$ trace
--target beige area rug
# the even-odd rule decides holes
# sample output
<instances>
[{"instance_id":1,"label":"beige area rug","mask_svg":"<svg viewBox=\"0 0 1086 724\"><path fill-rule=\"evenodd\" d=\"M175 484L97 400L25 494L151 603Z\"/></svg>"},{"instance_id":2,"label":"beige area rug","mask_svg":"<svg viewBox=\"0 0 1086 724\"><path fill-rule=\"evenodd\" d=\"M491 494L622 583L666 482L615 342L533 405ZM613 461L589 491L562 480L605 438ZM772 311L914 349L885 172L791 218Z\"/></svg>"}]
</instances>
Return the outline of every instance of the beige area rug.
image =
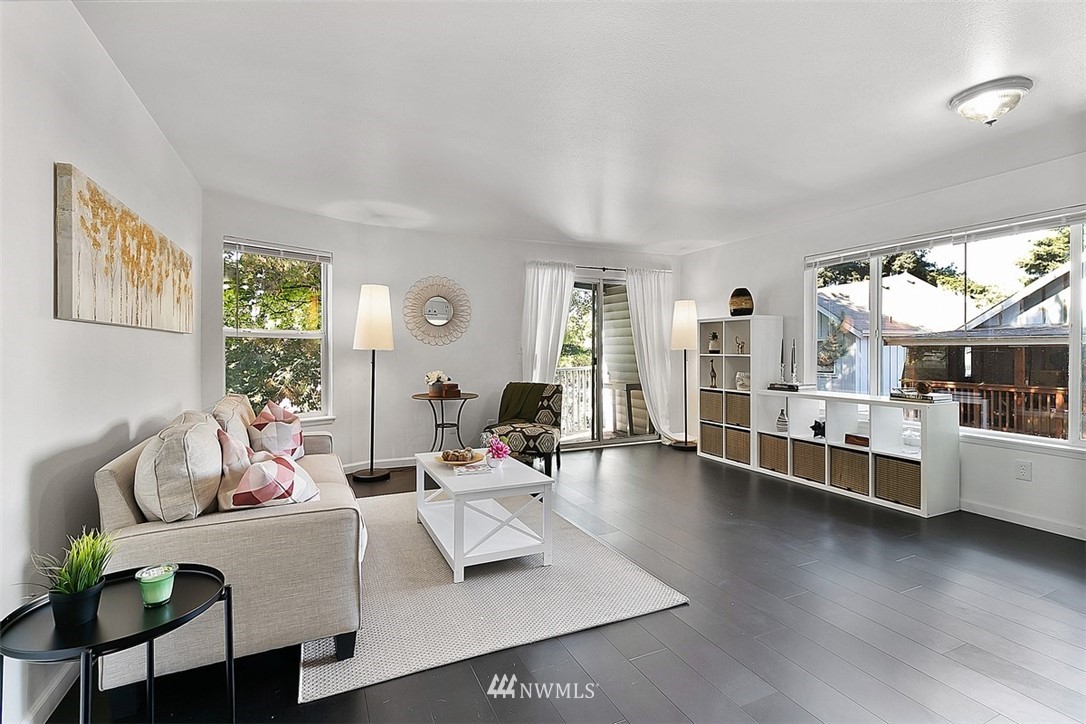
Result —
<instances>
[{"instance_id":1,"label":"beige area rug","mask_svg":"<svg viewBox=\"0 0 1086 724\"><path fill-rule=\"evenodd\" d=\"M363 566L362 622L354 658L337 663L332 638L303 644L298 698L300 704L445 664L669 608L687 602L687 598L558 515L554 515L553 565L543 568L541 554L466 568L464 583L454 585L450 568L423 527L416 522L413 492L359 500L370 536ZM533 506L519 517L538 531L542 514L541 506ZM504 505L514 510L528 500L524 498L503 499Z\"/></svg>"}]
</instances>

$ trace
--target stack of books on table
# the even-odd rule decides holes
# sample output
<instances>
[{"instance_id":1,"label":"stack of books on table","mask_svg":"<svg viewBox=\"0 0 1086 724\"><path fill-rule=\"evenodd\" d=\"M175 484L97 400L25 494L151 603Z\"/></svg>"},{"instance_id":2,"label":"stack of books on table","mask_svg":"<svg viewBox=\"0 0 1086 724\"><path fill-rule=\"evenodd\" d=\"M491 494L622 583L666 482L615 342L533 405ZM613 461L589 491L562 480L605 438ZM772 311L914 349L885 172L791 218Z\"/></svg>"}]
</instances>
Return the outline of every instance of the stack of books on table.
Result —
<instances>
[{"instance_id":1,"label":"stack of books on table","mask_svg":"<svg viewBox=\"0 0 1086 724\"><path fill-rule=\"evenodd\" d=\"M901 389L897 388L891 390L890 395L891 399L933 403L944 402L953 402L953 396L951 393L939 392L933 392L921 394L914 389L906 388Z\"/></svg>"},{"instance_id":2,"label":"stack of books on table","mask_svg":"<svg viewBox=\"0 0 1086 724\"><path fill-rule=\"evenodd\" d=\"M462 476L488 474L492 472L492 470L486 462L484 461L461 466L455 468L455 476Z\"/></svg>"},{"instance_id":3,"label":"stack of books on table","mask_svg":"<svg viewBox=\"0 0 1086 724\"><path fill-rule=\"evenodd\" d=\"M767 388L770 390L781 391L786 391L797 392L803 390L813 390L816 385L808 383L774 382L768 384Z\"/></svg>"}]
</instances>

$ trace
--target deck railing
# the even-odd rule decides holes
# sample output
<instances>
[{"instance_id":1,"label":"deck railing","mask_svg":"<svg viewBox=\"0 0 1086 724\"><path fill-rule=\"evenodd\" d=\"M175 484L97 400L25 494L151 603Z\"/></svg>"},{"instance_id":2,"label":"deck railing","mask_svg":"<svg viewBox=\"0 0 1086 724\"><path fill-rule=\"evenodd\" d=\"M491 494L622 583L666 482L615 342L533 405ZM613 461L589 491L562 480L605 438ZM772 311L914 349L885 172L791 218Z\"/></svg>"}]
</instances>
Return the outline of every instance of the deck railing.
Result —
<instances>
[{"instance_id":1,"label":"deck railing","mask_svg":"<svg viewBox=\"0 0 1086 724\"><path fill-rule=\"evenodd\" d=\"M593 401L592 388L592 366L580 366L578 367L558 367L556 374L556 381L563 386L562 422L562 431L564 436L587 431L591 429Z\"/></svg>"},{"instance_id":2,"label":"deck railing","mask_svg":"<svg viewBox=\"0 0 1086 724\"><path fill-rule=\"evenodd\" d=\"M1066 439L1068 419L1068 389L1060 387L1023 386L929 380L935 390L950 392L959 403L960 426ZM904 384L915 384L914 380L904 380Z\"/></svg>"}]
</instances>

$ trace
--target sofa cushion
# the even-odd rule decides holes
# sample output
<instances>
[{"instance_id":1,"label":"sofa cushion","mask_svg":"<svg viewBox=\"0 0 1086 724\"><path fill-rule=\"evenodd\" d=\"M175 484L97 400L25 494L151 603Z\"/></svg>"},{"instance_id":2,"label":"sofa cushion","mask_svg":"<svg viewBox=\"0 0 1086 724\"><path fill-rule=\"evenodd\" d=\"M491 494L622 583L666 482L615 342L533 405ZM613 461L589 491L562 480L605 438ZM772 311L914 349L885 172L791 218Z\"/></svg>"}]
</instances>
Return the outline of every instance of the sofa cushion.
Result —
<instances>
[{"instance_id":1,"label":"sofa cushion","mask_svg":"<svg viewBox=\"0 0 1086 724\"><path fill-rule=\"evenodd\" d=\"M212 409L211 414L221 428L237 441L244 445L249 445L248 428L253 422L256 416L247 397L241 394L231 393L223 397Z\"/></svg>"},{"instance_id":2,"label":"sofa cushion","mask_svg":"<svg viewBox=\"0 0 1086 724\"><path fill-rule=\"evenodd\" d=\"M296 459L301 458L304 454L302 426L299 417L270 400L248 428L249 444L255 452L267 452L277 455L284 455Z\"/></svg>"},{"instance_id":3,"label":"sofa cushion","mask_svg":"<svg viewBox=\"0 0 1086 724\"><path fill-rule=\"evenodd\" d=\"M218 430L217 434L222 448L222 480L218 492L218 504L221 511L303 502L320 499L320 492L309 473L297 462L287 456L277 455L267 452L255 452L250 448L239 444L223 430Z\"/></svg>"},{"instance_id":4,"label":"sofa cushion","mask_svg":"<svg viewBox=\"0 0 1086 724\"><path fill-rule=\"evenodd\" d=\"M134 490L137 503L147 519L169 522L194 519L202 513L215 509L217 493L221 476L222 458L217 436L218 425L214 419L205 413L186 411L149 441L139 456L135 471Z\"/></svg>"},{"instance_id":5,"label":"sofa cushion","mask_svg":"<svg viewBox=\"0 0 1086 724\"><path fill-rule=\"evenodd\" d=\"M353 496L347 483L345 474L339 456L334 454L309 454L298 460L299 464L307 471L318 485L322 486L327 483L334 483L341 486Z\"/></svg>"}]
</instances>

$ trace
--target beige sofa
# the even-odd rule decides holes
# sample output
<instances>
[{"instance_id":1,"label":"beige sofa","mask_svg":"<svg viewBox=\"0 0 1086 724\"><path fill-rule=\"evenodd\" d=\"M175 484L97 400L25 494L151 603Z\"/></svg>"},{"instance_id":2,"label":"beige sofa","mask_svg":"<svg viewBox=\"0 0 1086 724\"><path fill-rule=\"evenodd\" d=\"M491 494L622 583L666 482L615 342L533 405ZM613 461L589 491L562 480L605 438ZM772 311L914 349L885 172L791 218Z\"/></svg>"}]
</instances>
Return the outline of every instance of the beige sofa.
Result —
<instances>
[{"instance_id":1,"label":"beige sofa","mask_svg":"<svg viewBox=\"0 0 1086 724\"><path fill-rule=\"evenodd\" d=\"M333 453L330 434L305 432L305 455L298 461L320 488L320 501L253 509L205 513L194 519L169 523L146 520L135 498L134 485L137 460L149 441L144 441L97 471L94 478L103 529L116 537L116 551L109 567L110 571L164 562L201 563L222 569L233 593L234 645L238 657L335 635L337 659L353 656L361 609L360 565L366 544L366 529L338 456ZM161 674L203 666L225 659L222 602L196 619L155 642L156 672ZM145 678L145 652L139 647L101 659L100 687L108 689ZM210 413L227 433L248 445L246 428L255 415L243 396L227 395Z\"/></svg>"}]
</instances>

